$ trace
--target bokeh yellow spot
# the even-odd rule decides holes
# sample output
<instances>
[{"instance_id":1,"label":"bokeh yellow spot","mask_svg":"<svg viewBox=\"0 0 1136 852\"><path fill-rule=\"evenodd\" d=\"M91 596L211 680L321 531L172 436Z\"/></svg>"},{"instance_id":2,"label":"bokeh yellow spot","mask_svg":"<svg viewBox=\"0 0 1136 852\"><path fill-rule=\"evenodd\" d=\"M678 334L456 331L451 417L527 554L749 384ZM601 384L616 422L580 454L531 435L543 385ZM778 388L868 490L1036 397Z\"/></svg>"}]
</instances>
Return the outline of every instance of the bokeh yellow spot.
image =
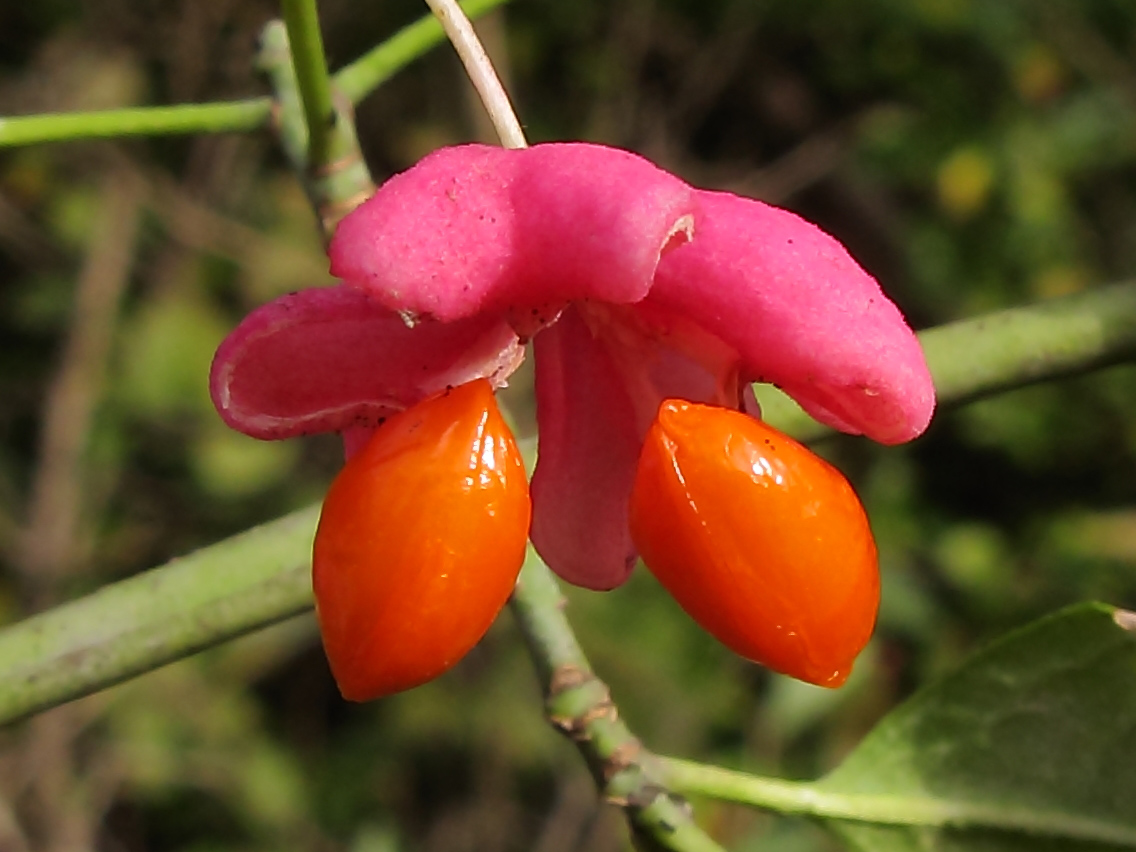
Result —
<instances>
[{"instance_id":1,"label":"bokeh yellow spot","mask_svg":"<svg viewBox=\"0 0 1136 852\"><path fill-rule=\"evenodd\" d=\"M994 165L987 154L975 147L965 147L956 150L947 157L939 167L937 178L937 188L940 205L952 216L959 219L969 218L984 207L989 197L995 178Z\"/></svg>"},{"instance_id":2,"label":"bokeh yellow spot","mask_svg":"<svg viewBox=\"0 0 1136 852\"><path fill-rule=\"evenodd\" d=\"M1053 298L1078 292L1086 288L1091 280L1088 271L1080 267L1068 265L1055 265L1041 270L1033 279L1031 289L1038 298Z\"/></svg>"}]
</instances>

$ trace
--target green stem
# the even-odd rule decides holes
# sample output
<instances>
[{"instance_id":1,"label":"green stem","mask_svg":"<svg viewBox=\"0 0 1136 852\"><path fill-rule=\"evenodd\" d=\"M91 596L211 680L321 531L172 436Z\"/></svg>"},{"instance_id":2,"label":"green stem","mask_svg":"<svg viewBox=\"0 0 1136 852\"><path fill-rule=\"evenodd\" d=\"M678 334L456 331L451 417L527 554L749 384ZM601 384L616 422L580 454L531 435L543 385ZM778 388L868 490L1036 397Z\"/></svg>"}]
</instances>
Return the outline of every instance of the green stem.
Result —
<instances>
[{"instance_id":1,"label":"green stem","mask_svg":"<svg viewBox=\"0 0 1136 852\"><path fill-rule=\"evenodd\" d=\"M627 809L633 830L654 847L689 852L721 852L721 847L696 826L686 805L662 786L654 770L655 761L621 719L605 684L595 675L564 613L565 600L550 571L531 550L509 604L532 657L545 694L547 715L554 726L574 742L590 768L601 792L611 801Z\"/></svg>"},{"instance_id":2,"label":"green stem","mask_svg":"<svg viewBox=\"0 0 1136 852\"><path fill-rule=\"evenodd\" d=\"M931 329L919 334L941 399L955 405L1028 384L1079 374L1136 357L1136 281L1093 289L1059 299L993 313Z\"/></svg>"},{"instance_id":3,"label":"green stem","mask_svg":"<svg viewBox=\"0 0 1136 852\"><path fill-rule=\"evenodd\" d=\"M66 141L137 136L153 136L210 133L248 132L265 126L271 118L272 98L262 97L242 101L132 108L9 117L0 117L0 148ZM404 67L444 40L442 27L433 15L427 15L410 25L341 70L332 79L332 89L337 89L355 104ZM471 17L478 17L508 0L469 0L461 5Z\"/></svg>"},{"instance_id":4,"label":"green stem","mask_svg":"<svg viewBox=\"0 0 1136 852\"><path fill-rule=\"evenodd\" d=\"M336 117L332 107L331 85L323 46L315 0L282 0L282 10L291 49L291 54L308 131L308 166L314 169L327 165L329 154L329 135Z\"/></svg>"},{"instance_id":5,"label":"green stem","mask_svg":"<svg viewBox=\"0 0 1136 852\"><path fill-rule=\"evenodd\" d=\"M968 828L984 828L1130 846L1136 845L1136 831L1124 826L1053 810L1009 806L1004 803L951 800L940 798L841 793L823 789L823 783L793 782L757 776L679 759L657 757L660 776L667 785L683 793L743 804L779 813L884 825Z\"/></svg>"},{"instance_id":6,"label":"green stem","mask_svg":"<svg viewBox=\"0 0 1136 852\"><path fill-rule=\"evenodd\" d=\"M318 511L313 506L175 560L162 567L107 586L90 595L0 630L0 725L93 692L224 641L293 616L311 607L310 550Z\"/></svg>"},{"instance_id":7,"label":"green stem","mask_svg":"<svg viewBox=\"0 0 1136 852\"><path fill-rule=\"evenodd\" d=\"M309 129L286 27L278 21L271 21L265 26L257 59L258 66L268 77L273 88L277 107L274 117L274 126L281 146L301 181L316 213L324 239L328 241L340 219L373 193L374 186L359 146L350 104L340 97L333 105L334 120L325 127L323 160L318 162L309 155Z\"/></svg>"},{"instance_id":8,"label":"green stem","mask_svg":"<svg viewBox=\"0 0 1136 852\"><path fill-rule=\"evenodd\" d=\"M1126 282L1088 290L1074 295L1022 307L1013 308L929 329L918 334L932 373L940 406L956 406L1017 387L1071 376L1136 358L1136 282ZM767 418L778 427L801 440L815 440L831 434L832 430L814 421L786 398L762 394L762 405Z\"/></svg>"},{"instance_id":9,"label":"green stem","mask_svg":"<svg viewBox=\"0 0 1136 852\"><path fill-rule=\"evenodd\" d=\"M526 148L528 144L519 120L501 81L471 22L456 0L426 0L445 31L450 42L465 68L467 76L477 92L503 146L512 149Z\"/></svg>"},{"instance_id":10,"label":"green stem","mask_svg":"<svg viewBox=\"0 0 1136 852\"><path fill-rule=\"evenodd\" d=\"M92 112L76 112L0 118L0 148L68 140L206 133L247 132L266 125L271 112L271 98L263 97L248 100L224 103L189 104L173 106L130 108Z\"/></svg>"}]
</instances>

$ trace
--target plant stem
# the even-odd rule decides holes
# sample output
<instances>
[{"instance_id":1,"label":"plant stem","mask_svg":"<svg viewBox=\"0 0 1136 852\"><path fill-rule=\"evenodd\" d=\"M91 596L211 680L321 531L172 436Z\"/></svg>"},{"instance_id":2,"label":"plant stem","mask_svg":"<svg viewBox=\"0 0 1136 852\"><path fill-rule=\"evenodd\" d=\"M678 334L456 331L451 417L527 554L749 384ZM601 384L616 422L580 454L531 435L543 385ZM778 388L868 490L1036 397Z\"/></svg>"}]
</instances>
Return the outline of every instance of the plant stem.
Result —
<instances>
[{"instance_id":1,"label":"plant stem","mask_svg":"<svg viewBox=\"0 0 1136 852\"><path fill-rule=\"evenodd\" d=\"M1074 375L1136 357L1136 281L1089 290L1062 298L998 312L926 330L920 336L940 397L955 405L1035 382Z\"/></svg>"},{"instance_id":2,"label":"plant stem","mask_svg":"<svg viewBox=\"0 0 1136 852\"><path fill-rule=\"evenodd\" d=\"M527 144L523 131L503 86L469 20L454 0L425 0L437 17L464 65L468 75L479 95L504 147L509 148L526 148Z\"/></svg>"},{"instance_id":3,"label":"plant stem","mask_svg":"<svg viewBox=\"0 0 1136 852\"><path fill-rule=\"evenodd\" d=\"M1069 837L1071 841L1089 841L1129 846L1136 845L1136 831L1107 821L1025 807L1015 807L1002 802L963 801L932 797L833 792L815 783L783 781L674 758L656 757L660 775L668 785L685 793L752 806L779 813L886 825L975 827Z\"/></svg>"},{"instance_id":4,"label":"plant stem","mask_svg":"<svg viewBox=\"0 0 1136 852\"><path fill-rule=\"evenodd\" d=\"M309 153L309 127L286 29L279 21L271 21L264 27L257 64L268 76L274 91L276 107L274 126L281 146L301 181L316 213L324 240L329 240L339 220L374 192L374 186L359 146L350 104L340 97L333 104L334 121L324 127L324 159L316 162Z\"/></svg>"},{"instance_id":5,"label":"plant stem","mask_svg":"<svg viewBox=\"0 0 1136 852\"><path fill-rule=\"evenodd\" d=\"M546 715L554 726L574 742L590 768L600 791L608 800L627 809L633 830L659 847L686 852L721 852L721 847L695 825L686 804L663 787L654 771L655 761L620 718L606 685L594 674L564 613L565 600L550 572L531 549L509 604L527 645L545 695Z\"/></svg>"},{"instance_id":6,"label":"plant stem","mask_svg":"<svg viewBox=\"0 0 1136 852\"><path fill-rule=\"evenodd\" d=\"M308 166L314 170L327 164L329 153L328 143L330 131L337 119L332 107L331 85L323 46L315 0L282 0L282 9L291 50L291 55L308 131Z\"/></svg>"},{"instance_id":7,"label":"plant stem","mask_svg":"<svg viewBox=\"0 0 1136 852\"><path fill-rule=\"evenodd\" d=\"M51 113L0 118L0 148L66 141L108 138L213 133L248 132L268 125L272 111L272 98L261 97L241 101L116 109L90 112ZM338 89L351 103L357 103L394 74L445 39L444 31L434 15L427 15L399 32L338 72L332 79L332 90ZM478 17L509 0L469 0L462 6L471 17Z\"/></svg>"},{"instance_id":8,"label":"plant stem","mask_svg":"<svg viewBox=\"0 0 1136 852\"><path fill-rule=\"evenodd\" d=\"M295 615L311 607L309 567L317 510L312 507L250 530L153 570L105 587L92 594L0 630L0 725L88 694L219 643Z\"/></svg>"},{"instance_id":9,"label":"plant stem","mask_svg":"<svg viewBox=\"0 0 1136 852\"><path fill-rule=\"evenodd\" d=\"M0 118L0 148L70 140L205 133L245 132L264 126L271 114L271 98L262 97L242 101L171 106L130 108L89 112L53 113L27 116Z\"/></svg>"}]
</instances>

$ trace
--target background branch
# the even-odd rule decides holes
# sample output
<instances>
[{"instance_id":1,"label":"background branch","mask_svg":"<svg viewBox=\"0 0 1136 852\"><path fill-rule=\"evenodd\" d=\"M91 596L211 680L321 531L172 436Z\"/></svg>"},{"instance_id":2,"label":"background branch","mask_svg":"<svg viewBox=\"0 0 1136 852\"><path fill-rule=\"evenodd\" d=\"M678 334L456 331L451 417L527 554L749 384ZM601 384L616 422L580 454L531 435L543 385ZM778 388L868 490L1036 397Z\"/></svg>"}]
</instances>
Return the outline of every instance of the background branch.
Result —
<instances>
[{"instance_id":1,"label":"background branch","mask_svg":"<svg viewBox=\"0 0 1136 852\"><path fill-rule=\"evenodd\" d=\"M271 98L262 97L231 102L131 108L84 112L51 113L26 116L0 118L0 147L10 147L71 140L208 133L247 132L267 125L271 111Z\"/></svg>"},{"instance_id":2,"label":"background branch","mask_svg":"<svg viewBox=\"0 0 1136 852\"><path fill-rule=\"evenodd\" d=\"M17 564L22 573L34 609L50 603L51 591L72 566L82 505L84 459L91 425L102 391L122 296L128 283L135 254L143 191L142 180L125 168L112 169L105 179L95 233L91 235L88 253L78 279L71 327L45 405L38 454L38 464Z\"/></svg>"},{"instance_id":3,"label":"background branch","mask_svg":"<svg viewBox=\"0 0 1136 852\"><path fill-rule=\"evenodd\" d=\"M28 619L0 631L0 723L5 723L96 691L224 641L290 617L311 608L310 553L318 509L312 507L250 530L159 568L107 586L90 595Z\"/></svg>"},{"instance_id":4,"label":"background branch","mask_svg":"<svg viewBox=\"0 0 1136 852\"><path fill-rule=\"evenodd\" d=\"M117 109L86 112L49 113L25 116L0 117L0 148L76 140L126 137L247 132L269 125L274 100L268 96L240 101ZM357 103L401 69L444 40L446 35L434 15L427 15L397 33L332 76L332 89L338 89L352 103ZM478 17L509 0L470 0L461 5L471 17Z\"/></svg>"}]
</instances>

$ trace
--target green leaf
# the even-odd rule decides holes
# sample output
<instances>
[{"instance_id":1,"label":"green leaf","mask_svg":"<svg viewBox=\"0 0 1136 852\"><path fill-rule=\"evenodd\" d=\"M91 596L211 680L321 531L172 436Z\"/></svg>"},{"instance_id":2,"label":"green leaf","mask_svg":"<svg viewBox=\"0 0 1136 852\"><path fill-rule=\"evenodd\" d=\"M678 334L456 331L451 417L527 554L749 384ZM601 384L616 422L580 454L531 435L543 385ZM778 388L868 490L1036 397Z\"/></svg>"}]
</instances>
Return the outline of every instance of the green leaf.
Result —
<instances>
[{"instance_id":1,"label":"green leaf","mask_svg":"<svg viewBox=\"0 0 1136 852\"><path fill-rule=\"evenodd\" d=\"M926 852L1038 850L1136 850L1136 615L1099 604L1086 604L1067 609L1004 637L953 675L929 687L885 718L839 768L816 785L817 792L849 796L865 805L860 821L842 820L831 824L854 848L871 852Z\"/></svg>"}]
</instances>

